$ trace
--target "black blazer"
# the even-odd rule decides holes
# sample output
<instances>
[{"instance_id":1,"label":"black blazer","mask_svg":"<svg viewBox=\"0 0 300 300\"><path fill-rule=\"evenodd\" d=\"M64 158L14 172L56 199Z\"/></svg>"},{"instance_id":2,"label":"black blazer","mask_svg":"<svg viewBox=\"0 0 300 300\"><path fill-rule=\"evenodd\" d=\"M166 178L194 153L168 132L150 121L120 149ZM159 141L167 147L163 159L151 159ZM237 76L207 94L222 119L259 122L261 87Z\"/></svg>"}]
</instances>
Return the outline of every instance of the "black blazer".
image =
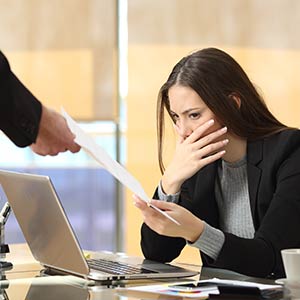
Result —
<instances>
[{"instance_id":1,"label":"black blazer","mask_svg":"<svg viewBox=\"0 0 300 300\"><path fill-rule=\"evenodd\" d=\"M29 145L35 142L38 132L39 124L41 116L41 104L31 93L18 79L11 70L8 61L4 55L0 50L0 128L17 146L24 147Z\"/></svg>"},{"instance_id":2,"label":"black blazer","mask_svg":"<svg viewBox=\"0 0 300 300\"><path fill-rule=\"evenodd\" d=\"M252 216L255 228L255 235L253 239L241 238L229 233L224 232L225 236L225 241L217 260L213 260L201 252L202 259L205 266L215 267L228 269L251 276L264 277L272 276L277 278L285 276L280 250L286 248L300 248L300 130L287 130L267 138L248 143L247 150L247 165L249 192ZM217 166L217 162L206 166L183 184L179 204L185 207L197 216L214 227L219 228L218 208L215 199L214 188ZM141 247L146 258L163 262L170 262L179 255L182 249L187 244L183 238L173 238L160 235L151 230L147 225L143 224L141 231ZM154 198L158 197L156 192Z\"/></svg>"}]
</instances>

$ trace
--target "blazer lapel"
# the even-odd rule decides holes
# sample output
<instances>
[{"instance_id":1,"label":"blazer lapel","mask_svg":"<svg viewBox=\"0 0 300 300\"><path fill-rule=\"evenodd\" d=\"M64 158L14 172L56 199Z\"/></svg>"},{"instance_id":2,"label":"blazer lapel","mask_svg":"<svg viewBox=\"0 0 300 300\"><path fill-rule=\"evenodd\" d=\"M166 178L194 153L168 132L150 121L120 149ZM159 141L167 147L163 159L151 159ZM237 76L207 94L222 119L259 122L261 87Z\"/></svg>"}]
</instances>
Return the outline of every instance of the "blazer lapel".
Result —
<instances>
[{"instance_id":1,"label":"blazer lapel","mask_svg":"<svg viewBox=\"0 0 300 300\"><path fill-rule=\"evenodd\" d=\"M257 222L255 218L256 212L257 195L259 187L261 176L262 171L258 166L258 165L261 161L263 158L263 140L257 140L259 141L252 142L248 142L247 153L247 157L248 183L249 193L251 210L254 224L254 226L257 230Z\"/></svg>"},{"instance_id":2,"label":"blazer lapel","mask_svg":"<svg viewBox=\"0 0 300 300\"><path fill-rule=\"evenodd\" d=\"M198 203L194 206L195 214L199 217L204 220L208 223L213 226L218 226L218 210L215 199L215 182L217 167L217 162L208 165L197 173L196 182L193 194L193 199Z\"/></svg>"}]
</instances>

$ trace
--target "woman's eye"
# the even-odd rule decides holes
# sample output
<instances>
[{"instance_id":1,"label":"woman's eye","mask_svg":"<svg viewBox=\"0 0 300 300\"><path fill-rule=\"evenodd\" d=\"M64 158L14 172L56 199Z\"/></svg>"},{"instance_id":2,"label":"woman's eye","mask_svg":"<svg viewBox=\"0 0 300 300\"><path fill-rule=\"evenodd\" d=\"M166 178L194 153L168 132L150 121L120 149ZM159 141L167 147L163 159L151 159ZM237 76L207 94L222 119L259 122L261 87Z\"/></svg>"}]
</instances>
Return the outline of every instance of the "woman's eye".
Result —
<instances>
[{"instance_id":1,"label":"woman's eye","mask_svg":"<svg viewBox=\"0 0 300 300\"><path fill-rule=\"evenodd\" d=\"M172 115L172 118L175 123L178 119L179 119L177 115Z\"/></svg>"},{"instance_id":2,"label":"woman's eye","mask_svg":"<svg viewBox=\"0 0 300 300\"><path fill-rule=\"evenodd\" d=\"M200 117L200 113L192 113L189 115L191 119L198 119Z\"/></svg>"}]
</instances>

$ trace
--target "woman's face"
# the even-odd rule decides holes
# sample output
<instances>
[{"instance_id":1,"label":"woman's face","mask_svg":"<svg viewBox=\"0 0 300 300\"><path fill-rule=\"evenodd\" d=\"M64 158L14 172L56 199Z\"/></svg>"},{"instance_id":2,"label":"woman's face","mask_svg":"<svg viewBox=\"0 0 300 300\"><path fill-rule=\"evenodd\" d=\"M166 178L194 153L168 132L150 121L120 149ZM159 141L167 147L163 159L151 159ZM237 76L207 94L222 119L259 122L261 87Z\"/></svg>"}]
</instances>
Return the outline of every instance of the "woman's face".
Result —
<instances>
[{"instance_id":1,"label":"woman's face","mask_svg":"<svg viewBox=\"0 0 300 300\"><path fill-rule=\"evenodd\" d=\"M182 138L186 138L198 127L213 118L216 123L205 133L208 134L222 127L221 126L216 119L213 113L203 101L200 97L192 88L184 86L178 85L174 85L169 89L168 94L170 105L170 113L178 129L177 131Z\"/></svg>"}]
</instances>

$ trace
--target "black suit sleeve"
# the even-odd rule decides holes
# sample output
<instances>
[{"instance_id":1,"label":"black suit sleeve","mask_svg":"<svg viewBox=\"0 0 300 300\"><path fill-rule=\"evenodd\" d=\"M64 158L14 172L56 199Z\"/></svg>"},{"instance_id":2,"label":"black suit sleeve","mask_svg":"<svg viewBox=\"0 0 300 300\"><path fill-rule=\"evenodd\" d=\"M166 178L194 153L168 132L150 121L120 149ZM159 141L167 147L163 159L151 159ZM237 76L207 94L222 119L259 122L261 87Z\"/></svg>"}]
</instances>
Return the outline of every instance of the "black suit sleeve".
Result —
<instances>
[{"instance_id":1,"label":"black suit sleeve","mask_svg":"<svg viewBox=\"0 0 300 300\"><path fill-rule=\"evenodd\" d=\"M0 50L0 103L1 107L0 112L0 128L18 147L25 147L35 142L38 132L40 119L41 117L42 105L22 83L18 79L13 73L6 58Z\"/></svg>"}]
</instances>

